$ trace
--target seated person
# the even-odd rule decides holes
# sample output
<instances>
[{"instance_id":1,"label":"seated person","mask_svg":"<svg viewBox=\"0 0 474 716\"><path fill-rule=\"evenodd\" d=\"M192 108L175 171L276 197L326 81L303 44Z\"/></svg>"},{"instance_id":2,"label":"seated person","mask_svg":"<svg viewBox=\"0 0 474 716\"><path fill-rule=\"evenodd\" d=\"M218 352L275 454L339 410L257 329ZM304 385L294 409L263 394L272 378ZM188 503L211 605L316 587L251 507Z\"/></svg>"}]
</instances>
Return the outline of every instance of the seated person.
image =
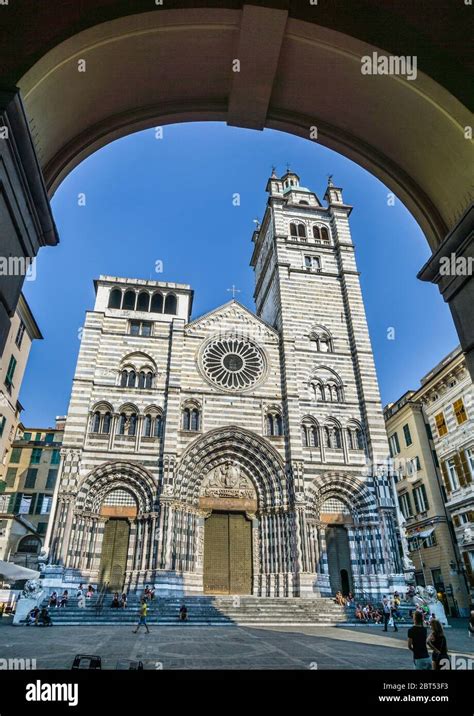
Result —
<instances>
[{"instance_id":1,"label":"seated person","mask_svg":"<svg viewBox=\"0 0 474 716\"><path fill-rule=\"evenodd\" d=\"M40 609L36 605L28 614L26 620L26 626L36 624L40 613Z\"/></svg>"},{"instance_id":2,"label":"seated person","mask_svg":"<svg viewBox=\"0 0 474 716\"><path fill-rule=\"evenodd\" d=\"M38 624L42 624L45 626L52 626L52 621L50 616L49 615L47 607L43 607L39 616Z\"/></svg>"},{"instance_id":3,"label":"seated person","mask_svg":"<svg viewBox=\"0 0 474 716\"><path fill-rule=\"evenodd\" d=\"M362 608L360 604L357 604L355 611L355 617L361 621L365 621L365 616L363 612Z\"/></svg>"},{"instance_id":4,"label":"seated person","mask_svg":"<svg viewBox=\"0 0 474 716\"><path fill-rule=\"evenodd\" d=\"M63 595L62 595L59 603L59 607L66 607L67 605L68 600L69 596L68 594L68 590L64 590Z\"/></svg>"},{"instance_id":5,"label":"seated person","mask_svg":"<svg viewBox=\"0 0 474 716\"><path fill-rule=\"evenodd\" d=\"M50 597L49 602L49 606L52 607L57 607L58 605L58 601L57 592L55 591L53 591Z\"/></svg>"},{"instance_id":6,"label":"seated person","mask_svg":"<svg viewBox=\"0 0 474 716\"><path fill-rule=\"evenodd\" d=\"M118 593L116 592L114 595L113 600L111 606L113 608L120 608L120 602Z\"/></svg>"}]
</instances>

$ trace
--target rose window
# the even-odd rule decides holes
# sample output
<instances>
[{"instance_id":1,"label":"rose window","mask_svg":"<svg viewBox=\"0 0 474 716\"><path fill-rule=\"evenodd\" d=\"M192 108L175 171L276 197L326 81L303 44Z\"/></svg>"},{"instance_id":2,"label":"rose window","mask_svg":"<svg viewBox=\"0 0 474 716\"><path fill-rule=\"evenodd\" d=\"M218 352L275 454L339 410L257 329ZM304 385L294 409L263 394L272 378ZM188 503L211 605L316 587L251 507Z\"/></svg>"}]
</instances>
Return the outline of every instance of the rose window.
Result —
<instances>
[{"instance_id":1,"label":"rose window","mask_svg":"<svg viewBox=\"0 0 474 716\"><path fill-rule=\"evenodd\" d=\"M248 339L227 337L213 340L205 348L202 355L202 364L206 377L213 383L227 390L245 390L255 385L263 375L265 364L263 355L259 348Z\"/></svg>"}]
</instances>

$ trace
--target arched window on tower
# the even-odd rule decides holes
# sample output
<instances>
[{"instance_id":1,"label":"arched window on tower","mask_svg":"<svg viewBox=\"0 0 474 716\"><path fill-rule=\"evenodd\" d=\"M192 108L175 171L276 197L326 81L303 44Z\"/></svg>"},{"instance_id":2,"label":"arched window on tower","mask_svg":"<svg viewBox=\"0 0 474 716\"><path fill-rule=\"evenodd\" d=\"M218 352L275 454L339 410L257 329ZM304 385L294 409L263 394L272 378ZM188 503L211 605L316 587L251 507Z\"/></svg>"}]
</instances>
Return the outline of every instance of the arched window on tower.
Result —
<instances>
[{"instance_id":1,"label":"arched window on tower","mask_svg":"<svg viewBox=\"0 0 474 716\"><path fill-rule=\"evenodd\" d=\"M325 227L321 227L320 231L321 233L321 241L328 244L330 243L330 239L328 229Z\"/></svg>"},{"instance_id":2,"label":"arched window on tower","mask_svg":"<svg viewBox=\"0 0 474 716\"><path fill-rule=\"evenodd\" d=\"M121 373L120 380L120 386L122 387L126 387L128 383L128 372L127 370L123 370Z\"/></svg>"},{"instance_id":3,"label":"arched window on tower","mask_svg":"<svg viewBox=\"0 0 474 716\"><path fill-rule=\"evenodd\" d=\"M132 436L136 435L137 421L137 415L134 413L129 416L128 435Z\"/></svg>"},{"instance_id":4,"label":"arched window on tower","mask_svg":"<svg viewBox=\"0 0 474 716\"><path fill-rule=\"evenodd\" d=\"M149 370L146 374L145 379L145 387L146 389L150 389L152 388L153 380L153 373L150 371Z\"/></svg>"},{"instance_id":5,"label":"arched window on tower","mask_svg":"<svg viewBox=\"0 0 474 716\"><path fill-rule=\"evenodd\" d=\"M110 433L111 421L112 417L110 412L106 412L104 415L102 425L102 431L100 431L104 434L108 434Z\"/></svg>"},{"instance_id":6,"label":"arched window on tower","mask_svg":"<svg viewBox=\"0 0 474 716\"><path fill-rule=\"evenodd\" d=\"M152 425L152 419L151 415L147 414L145 417L143 424L143 435L146 437L151 437Z\"/></svg>"},{"instance_id":7,"label":"arched window on tower","mask_svg":"<svg viewBox=\"0 0 474 716\"><path fill-rule=\"evenodd\" d=\"M96 411L93 415L92 424L92 428L91 432L95 433L99 433L100 432L100 428L101 416L100 411Z\"/></svg>"},{"instance_id":8,"label":"arched window on tower","mask_svg":"<svg viewBox=\"0 0 474 716\"><path fill-rule=\"evenodd\" d=\"M109 295L109 299L108 306L110 308L116 309L120 309L121 305L122 297L122 293L120 289L112 289Z\"/></svg>"},{"instance_id":9,"label":"arched window on tower","mask_svg":"<svg viewBox=\"0 0 474 716\"><path fill-rule=\"evenodd\" d=\"M159 291L153 294L151 301L150 311L154 313L163 313L163 296Z\"/></svg>"},{"instance_id":10,"label":"arched window on tower","mask_svg":"<svg viewBox=\"0 0 474 716\"><path fill-rule=\"evenodd\" d=\"M356 431L356 445L358 450L364 450L365 448L365 444L363 431L361 428L357 428Z\"/></svg>"},{"instance_id":11,"label":"arched window on tower","mask_svg":"<svg viewBox=\"0 0 474 716\"><path fill-rule=\"evenodd\" d=\"M319 226L315 225L314 224L312 228L313 233L313 237L317 243L321 242L321 234Z\"/></svg>"},{"instance_id":12,"label":"arched window on tower","mask_svg":"<svg viewBox=\"0 0 474 716\"><path fill-rule=\"evenodd\" d=\"M136 385L136 374L134 370L130 370L128 376L127 387L133 387L133 389Z\"/></svg>"},{"instance_id":13,"label":"arched window on tower","mask_svg":"<svg viewBox=\"0 0 474 716\"><path fill-rule=\"evenodd\" d=\"M145 373L144 371L140 371L139 373L138 382L138 387L141 388L145 388Z\"/></svg>"},{"instance_id":14,"label":"arched window on tower","mask_svg":"<svg viewBox=\"0 0 474 716\"><path fill-rule=\"evenodd\" d=\"M324 429L325 447L328 448L332 448L332 436L331 429L325 425Z\"/></svg>"},{"instance_id":15,"label":"arched window on tower","mask_svg":"<svg viewBox=\"0 0 474 716\"><path fill-rule=\"evenodd\" d=\"M308 419L303 423L301 428L302 434L302 442L304 447L319 447L319 431L317 425Z\"/></svg>"},{"instance_id":16,"label":"arched window on tower","mask_svg":"<svg viewBox=\"0 0 474 716\"><path fill-rule=\"evenodd\" d=\"M121 413L117 424L117 434L122 435L126 434L125 433L126 424L127 420L127 417L125 413Z\"/></svg>"},{"instance_id":17,"label":"arched window on tower","mask_svg":"<svg viewBox=\"0 0 474 716\"><path fill-rule=\"evenodd\" d=\"M150 297L148 293L145 291L143 291L139 293L137 303L137 310L139 311L148 312L149 310L150 301Z\"/></svg>"},{"instance_id":18,"label":"arched window on tower","mask_svg":"<svg viewBox=\"0 0 474 716\"><path fill-rule=\"evenodd\" d=\"M351 450L355 449L355 435L353 429L349 428L347 430L347 440L349 449Z\"/></svg>"},{"instance_id":19,"label":"arched window on tower","mask_svg":"<svg viewBox=\"0 0 474 716\"><path fill-rule=\"evenodd\" d=\"M197 408L193 408L191 412L191 417L190 430L193 431L198 431L200 427L200 416L199 411Z\"/></svg>"},{"instance_id":20,"label":"arched window on tower","mask_svg":"<svg viewBox=\"0 0 474 716\"><path fill-rule=\"evenodd\" d=\"M316 381L311 384L312 390L314 397L317 401L320 401L325 402L326 398L325 391L325 389L321 381Z\"/></svg>"},{"instance_id":21,"label":"arched window on tower","mask_svg":"<svg viewBox=\"0 0 474 716\"><path fill-rule=\"evenodd\" d=\"M164 313L167 314L176 315L177 311L177 297L173 294L168 294L165 300L165 304Z\"/></svg>"},{"instance_id":22,"label":"arched window on tower","mask_svg":"<svg viewBox=\"0 0 474 716\"><path fill-rule=\"evenodd\" d=\"M131 290L127 290L123 297L122 309L127 310L135 310L136 295L135 291Z\"/></svg>"},{"instance_id":23,"label":"arched window on tower","mask_svg":"<svg viewBox=\"0 0 474 716\"><path fill-rule=\"evenodd\" d=\"M333 431L334 437L334 447L337 449L342 449L342 432L340 428L336 426Z\"/></svg>"},{"instance_id":24,"label":"arched window on tower","mask_svg":"<svg viewBox=\"0 0 474 716\"><path fill-rule=\"evenodd\" d=\"M160 438L162 435L163 421L162 416L163 415L159 414L155 417L154 424L154 436L158 438Z\"/></svg>"},{"instance_id":25,"label":"arched window on tower","mask_svg":"<svg viewBox=\"0 0 474 716\"><path fill-rule=\"evenodd\" d=\"M266 424L266 434L269 436L275 436L275 437L283 435L283 422L281 414L276 410L272 410L267 413L265 422Z\"/></svg>"}]
</instances>

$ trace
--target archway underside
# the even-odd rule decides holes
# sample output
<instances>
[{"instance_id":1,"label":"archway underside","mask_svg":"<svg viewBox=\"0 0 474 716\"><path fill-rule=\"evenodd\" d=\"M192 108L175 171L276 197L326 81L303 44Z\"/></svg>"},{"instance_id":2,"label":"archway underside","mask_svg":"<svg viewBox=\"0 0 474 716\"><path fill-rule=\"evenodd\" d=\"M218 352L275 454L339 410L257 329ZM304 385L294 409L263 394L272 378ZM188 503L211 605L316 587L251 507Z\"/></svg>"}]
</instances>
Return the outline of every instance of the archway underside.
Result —
<instances>
[{"instance_id":1,"label":"archway underside","mask_svg":"<svg viewBox=\"0 0 474 716\"><path fill-rule=\"evenodd\" d=\"M416 81L402 76L362 75L360 58L378 49L339 32L288 17L287 11L246 5L243 10L211 9L167 10L125 17L100 24L76 34L44 55L19 81L41 166L51 193L78 162L112 140L136 130L174 122L212 120L225 121L231 125L260 129L265 127L289 132L332 148L360 164L384 182L403 201L420 224L433 250L454 226L472 199L472 179L464 128L471 122L468 110L435 81L418 71ZM237 72L234 60L241 62Z\"/></svg>"}]
</instances>

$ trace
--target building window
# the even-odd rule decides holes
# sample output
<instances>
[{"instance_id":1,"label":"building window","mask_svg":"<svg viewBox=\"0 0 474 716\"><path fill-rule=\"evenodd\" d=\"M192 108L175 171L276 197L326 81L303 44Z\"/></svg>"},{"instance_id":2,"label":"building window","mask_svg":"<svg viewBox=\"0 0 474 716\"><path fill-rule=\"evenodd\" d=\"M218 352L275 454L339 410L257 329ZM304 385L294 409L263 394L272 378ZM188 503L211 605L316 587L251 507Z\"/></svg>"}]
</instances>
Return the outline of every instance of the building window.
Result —
<instances>
[{"instance_id":1,"label":"building window","mask_svg":"<svg viewBox=\"0 0 474 716\"><path fill-rule=\"evenodd\" d=\"M14 447L16 448L13 448L11 453L10 462L13 463L17 464L21 461L22 449L23 448Z\"/></svg>"},{"instance_id":2,"label":"building window","mask_svg":"<svg viewBox=\"0 0 474 716\"><path fill-rule=\"evenodd\" d=\"M44 514L48 514L52 511L51 510L53 499L53 497L49 495L43 495L43 499L42 500L40 509L39 514L44 515Z\"/></svg>"},{"instance_id":3,"label":"building window","mask_svg":"<svg viewBox=\"0 0 474 716\"><path fill-rule=\"evenodd\" d=\"M28 468L27 473L25 479L24 487L29 489L33 489L35 487L38 470L37 468Z\"/></svg>"},{"instance_id":4,"label":"building window","mask_svg":"<svg viewBox=\"0 0 474 716\"><path fill-rule=\"evenodd\" d=\"M40 448L34 448L31 453L30 465L31 464L39 464L41 460L42 453L42 449Z\"/></svg>"},{"instance_id":5,"label":"building window","mask_svg":"<svg viewBox=\"0 0 474 716\"><path fill-rule=\"evenodd\" d=\"M164 313L167 314L176 315L177 311L177 297L173 294L168 294L165 300Z\"/></svg>"},{"instance_id":6,"label":"building window","mask_svg":"<svg viewBox=\"0 0 474 716\"><path fill-rule=\"evenodd\" d=\"M37 526L37 530L38 534L45 535L47 530L48 523L46 522L38 522Z\"/></svg>"},{"instance_id":7,"label":"building window","mask_svg":"<svg viewBox=\"0 0 474 716\"><path fill-rule=\"evenodd\" d=\"M319 447L319 431L317 426L311 423L303 423L301 428L302 434L302 442L304 447Z\"/></svg>"},{"instance_id":8,"label":"building window","mask_svg":"<svg viewBox=\"0 0 474 716\"><path fill-rule=\"evenodd\" d=\"M447 471L450 484L452 490L457 490L460 486L455 460L451 459L446 462Z\"/></svg>"},{"instance_id":9,"label":"building window","mask_svg":"<svg viewBox=\"0 0 474 716\"><path fill-rule=\"evenodd\" d=\"M60 450L58 449L54 449L53 451L52 449L51 460L51 464L56 465L60 464Z\"/></svg>"},{"instance_id":10,"label":"building window","mask_svg":"<svg viewBox=\"0 0 474 716\"><path fill-rule=\"evenodd\" d=\"M400 509L405 519L407 519L412 516L412 512L411 501L408 493L403 493L398 496L399 503Z\"/></svg>"},{"instance_id":11,"label":"building window","mask_svg":"<svg viewBox=\"0 0 474 716\"><path fill-rule=\"evenodd\" d=\"M15 341L16 346L20 349L22 342L25 330L25 324L20 319L20 322L16 336Z\"/></svg>"},{"instance_id":12,"label":"building window","mask_svg":"<svg viewBox=\"0 0 474 716\"><path fill-rule=\"evenodd\" d=\"M96 411L93 416L92 423L92 430L90 430L94 433L99 433L100 429L100 426L101 416L99 411Z\"/></svg>"},{"instance_id":13,"label":"building window","mask_svg":"<svg viewBox=\"0 0 474 716\"><path fill-rule=\"evenodd\" d=\"M139 293L137 301L137 309L138 311L149 312L150 296L147 292L144 291Z\"/></svg>"},{"instance_id":14,"label":"building window","mask_svg":"<svg viewBox=\"0 0 474 716\"><path fill-rule=\"evenodd\" d=\"M329 244L330 242L329 233L327 228L325 227L321 227L321 239L323 243L325 243Z\"/></svg>"},{"instance_id":15,"label":"building window","mask_svg":"<svg viewBox=\"0 0 474 716\"><path fill-rule=\"evenodd\" d=\"M471 474L472 479L474 480L474 448L470 448L465 451L465 453L466 457L468 466Z\"/></svg>"},{"instance_id":16,"label":"building window","mask_svg":"<svg viewBox=\"0 0 474 716\"><path fill-rule=\"evenodd\" d=\"M447 434L448 430L445 420L444 414L441 412L442 413L438 413L435 417L435 421L437 430L439 437L442 437Z\"/></svg>"},{"instance_id":17,"label":"building window","mask_svg":"<svg viewBox=\"0 0 474 716\"><path fill-rule=\"evenodd\" d=\"M306 228L304 224L300 223L296 224L294 223L290 223L290 237L294 240L303 240L305 241L307 237L306 232Z\"/></svg>"},{"instance_id":18,"label":"building window","mask_svg":"<svg viewBox=\"0 0 474 716\"><path fill-rule=\"evenodd\" d=\"M163 296L161 293L157 292L152 297L150 311L154 313L162 313L163 311Z\"/></svg>"},{"instance_id":19,"label":"building window","mask_svg":"<svg viewBox=\"0 0 474 716\"><path fill-rule=\"evenodd\" d=\"M127 310L135 310L136 299L136 295L135 291L131 290L127 290L123 297L122 305L122 309Z\"/></svg>"},{"instance_id":20,"label":"building window","mask_svg":"<svg viewBox=\"0 0 474 716\"><path fill-rule=\"evenodd\" d=\"M394 434L389 437L389 443L390 453L392 457L400 453L400 447L398 438L398 434L395 432Z\"/></svg>"},{"instance_id":21,"label":"building window","mask_svg":"<svg viewBox=\"0 0 474 716\"><path fill-rule=\"evenodd\" d=\"M37 537L31 536L26 536L21 539L18 545L17 552L20 553L26 553L37 554L39 551L41 545L41 541Z\"/></svg>"},{"instance_id":22,"label":"building window","mask_svg":"<svg viewBox=\"0 0 474 716\"><path fill-rule=\"evenodd\" d=\"M143 321L132 320L130 323L130 334L136 336L144 336L146 337L151 336L152 330L152 323L148 321Z\"/></svg>"},{"instance_id":23,"label":"building window","mask_svg":"<svg viewBox=\"0 0 474 716\"><path fill-rule=\"evenodd\" d=\"M407 461L407 474L411 476L415 475L417 472L421 470L421 464L418 456L415 457Z\"/></svg>"},{"instance_id":24,"label":"building window","mask_svg":"<svg viewBox=\"0 0 474 716\"><path fill-rule=\"evenodd\" d=\"M0 438L3 434L6 422L6 417L2 415L1 417L0 415Z\"/></svg>"},{"instance_id":25,"label":"building window","mask_svg":"<svg viewBox=\"0 0 474 716\"><path fill-rule=\"evenodd\" d=\"M283 423L281 415L277 412L269 412L266 416L266 436L283 436Z\"/></svg>"},{"instance_id":26,"label":"building window","mask_svg":"<svg viewBox=\"0 0 474 716\"><path fill-rule=\"evenodd\" d=\"M304 255L304 265L307 270L320 271L321 269L321 261L320 257L316 256Z\"/></svg>"},{"instance_id":27,"label":"building window","mask_svg":"<svg viewBox=\"0 0 474 716\"><path fill-rule=\"evenodd\" d=\"M131 414L129 418L128 433L129 436L135 436L136 434L137 420L137 415L135 414Z\"/></svg>"},{"instance_id":28,"label":"building window","mask_svg":"<svg viewBox=\"0 0 474 716\"><path fill-rule=\"evenodd\" d=\"M411 445L412 444L412 440L409 425L405 424L403 428L405 443L407 447Z\"/></svg>"},{"instance_id":29,"label":"building window","mask_svg":"<svg viewBox=\"0 0 474 716\"><path fill-rule=\"evenodd\" d=\"M127 387L135 387L136 383L136 374L134 370L130 370L128 374Z\"/></svg>"},{"instance_id":30,"label":"building window","mask_svg":"<svg viewBox=\"0 0 474 716\"><path fill-rule=\"evenodd\" d=\"M143 424L143 435L146 437L151 437L152 425L152 419L151 415L146 415Z\"/></svg>"},{"instance_id":31,"label":"building window","mask_svg":"<svg viewBox=\"0 0 474 716\"><path fill-rule=\"evenodd\" d=\"M424 485L420 485L413 490L413 494L415 505L415 509L416 513L420 513L425 512L429 509L429 505L427 497L426 490Z\"/></svg>"},{"instance_id":32,"label":"building window","mask_svg":"<svg viewBox=\"0 0 474 716\"><path fill-rule=\"evenodd\" d=\"M28 514L32 511L33 501L33 496L29 495L21 494L20 501L18 509L18 514Z\"/></svg>"},{"instance_id":33,"label":"building window","mask_svg":"<svg viewBox=\"0 0 474 716\"><path fill-rule=\"evenodd\" d=\"M458 400L454 402L453 407L454 412L458 425L460 425L467 421L467 415L465 409L464 404L462 399L458 399Z\"/></svg>"},{"instance_id":34,"label":"building window","mask_svg":"<svg viewBox=\"0 0 474 716\"><path fill-rule=\"evenodd\" d=\"M45 441L46 443L50 443L54 442L54 433L47 433L45 436Z\"/></svg>"},{"instance_id":35,"label":"building window","mask_svg":"<svg viewBox=\"0 0 474 716\"><path fill-rule=\"evenodd\" d=\"M9 467L7 470L6 477L6 486L12 488L10 487L14 487L16 479L17 472L17 468L13 468Z\"/></svg>"},{"instance_id":36,"label":"building window","mask_svg":"<svg viewBox=\"0 0 474 716\"><path fill-rule=\"evenodd\" d=\"M121 305L122 297L122 293L120 289L114 289L110 292L109 297L108 308L120 309Z\"/></svg>"},{"instance_id":37,"label":"building window","mask_svg":"<svg viewBox=\"0 0 474 716\"><path fill-rule=\"evenodd\" d=\"M110 412L106 412L104 415L102 423L102 434L108 434L110 433L111 421L112 417Z\"/></svg>"},{"instance_id":38,"label":"building window","mask_svg":"<svg viewBox=\"0 0 474 716\"><path fill-rule=\"evenodd\" d=\"M200 431L200 412L198 408L187 407L183 410L182 421L183 430L188 431Z\"/></svg>"},{"instance_id":39,"label":"building window","mask_svg":"<svg viewBox=\"0 0 474 716\"><path fill-rule=\"evenodd\" d=\"M13 378L15 371L17 363L16 358L12 355L10 359L4 383L10 389L13 383Z\"/></svg>"},{"instance_id":40,"label":"building window","mask_svg":"<svg viewBox=\"0 0 474 716\"><path fill-rule=\"evenodd\" d=\"M121 372L120 379L120 387L125 387L127 386L128 378L128 372L129 371L125 370Z\"/></svg>"},{"instance_id":41,"label":"building window","mask_svg":"<svg viewBox=\"0 0 474 716\"><path fill-rule=\"evenodd\" d=\"M53 490L55 486L56 480L57 480L58 470L54 469L49 469L46 482L45 488L48 490Z\"/></svg>"}]
</instances>

